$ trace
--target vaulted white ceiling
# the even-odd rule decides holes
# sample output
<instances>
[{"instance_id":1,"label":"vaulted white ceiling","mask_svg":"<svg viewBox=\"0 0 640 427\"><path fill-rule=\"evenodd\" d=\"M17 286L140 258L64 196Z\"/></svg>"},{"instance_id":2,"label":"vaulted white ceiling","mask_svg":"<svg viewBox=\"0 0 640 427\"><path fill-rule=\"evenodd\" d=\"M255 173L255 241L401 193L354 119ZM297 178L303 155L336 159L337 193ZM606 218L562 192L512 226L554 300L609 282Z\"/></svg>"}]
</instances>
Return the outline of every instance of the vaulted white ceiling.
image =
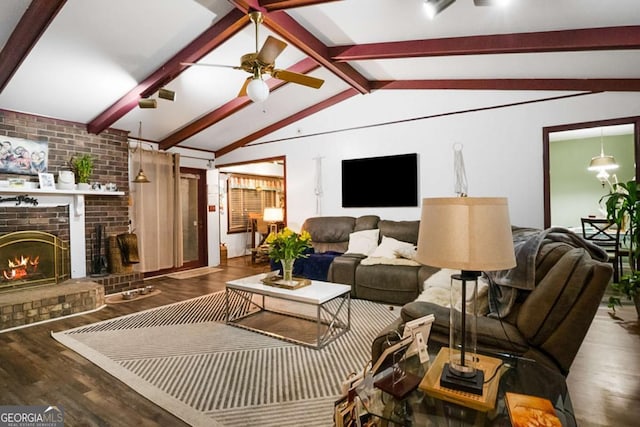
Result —
<instances>
[{"instance_id":1,"label":"vaulted white ceiling","mask_svg":"<svg viewBox=\"0 0 640 427\"><path fill-rule=\"evenodd\" d=\"M295 125L295 121L320 111L341 127L359 126L381 120L393 120L528 101L551 96L564 96L596 91L640 91L640 7L637 0L511 0L504 6L476 6L473 0L458 0L432 19L426 16L423 0L161 0L7 0L0 2L0 108L84 123L95 134L109 127L126 130L137 137L139 121L143 123L143 138L159 143L160 148L185 147L222 155L242 146L253 143ZM273 88L267 100L257 105L238 93L248 74L237 69L183 65L184 61L239 66L241 55L255 51L254 29L247 16L247 10L262 10L265 22L259 27L259 46L270 35L289 44L275 62L278 69L290 69L326 80L320 89L274 80L267 83ZM158 100L156 109L139 109L138 100L143 97L156 98L161 86L177 92L176 101ZM359 96L379 114L367 115L340 108L341 102Z\"/></svg>"}]
</instances>

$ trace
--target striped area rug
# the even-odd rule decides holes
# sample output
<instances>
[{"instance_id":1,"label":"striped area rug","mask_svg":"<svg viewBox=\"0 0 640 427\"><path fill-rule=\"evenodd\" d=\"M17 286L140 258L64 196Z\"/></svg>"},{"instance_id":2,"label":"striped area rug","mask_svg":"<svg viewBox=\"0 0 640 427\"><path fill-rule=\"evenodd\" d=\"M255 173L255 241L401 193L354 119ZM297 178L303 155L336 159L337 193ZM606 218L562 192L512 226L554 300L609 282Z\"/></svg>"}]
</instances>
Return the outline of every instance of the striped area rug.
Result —
<instances>
[{"instance_id":1,"label":"striped area rug","mask_svg":"<svg viewBox=\"0 0 640 427\"><path fill-rule=\"evenodd\" d=\"M88 359L155 403L194 426L313 426L324 427L333 425L333 406L340 393L340 383L352 372L360 372L369 361L371 343L377 334L397 317L398 310L389 310L388 306L363 300L351 300L351 330L321 350L300 346L224 324L225 291L53 334L55 339ZM249 308L245 300L234 295L231 304L237 314L246 313Z\"/></svg>"}]
</instances>

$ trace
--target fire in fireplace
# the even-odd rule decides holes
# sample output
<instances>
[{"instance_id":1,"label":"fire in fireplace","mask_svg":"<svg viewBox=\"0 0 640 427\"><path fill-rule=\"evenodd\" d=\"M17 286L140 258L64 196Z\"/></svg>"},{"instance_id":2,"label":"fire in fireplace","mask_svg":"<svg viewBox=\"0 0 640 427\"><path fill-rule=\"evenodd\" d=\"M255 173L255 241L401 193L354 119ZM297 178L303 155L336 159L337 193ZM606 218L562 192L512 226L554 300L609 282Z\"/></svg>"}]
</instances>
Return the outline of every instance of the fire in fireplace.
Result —
<instances>
[{"instance_id":1,"label":"fire in fireplace","mask_svg":"<svg viewBox=\"0 0 640 427\"><path fill-rule=\"evenodd\" d=\"M23 279L37 274L37 269L39 262L39 256L31 257L20 256L20 259L8 260L8 269L2 271L3 276L6 280L10 281Z\"/></svg>"},{"instance_id":2,"label":"fire in fireplace","mask_svg":"<svg viewBox=\"0 0 640 427\"><path fill-rule=\"evenodd\" d=\"M45 232L37 231L19 231L0 236L0 291L21 287L58 283L70 277L70 265L68 245L56 236Z\"/></svg>"}]
</instances>

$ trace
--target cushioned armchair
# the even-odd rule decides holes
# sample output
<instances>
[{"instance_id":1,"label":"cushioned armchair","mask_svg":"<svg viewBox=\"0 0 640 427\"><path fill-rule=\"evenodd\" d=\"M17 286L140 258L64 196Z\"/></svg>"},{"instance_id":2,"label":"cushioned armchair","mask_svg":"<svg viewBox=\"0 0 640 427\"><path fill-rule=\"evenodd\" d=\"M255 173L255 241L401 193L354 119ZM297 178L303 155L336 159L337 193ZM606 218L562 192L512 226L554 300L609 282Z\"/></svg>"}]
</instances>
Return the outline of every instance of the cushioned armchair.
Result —
<instances>
[{"instance_id":1,"label":"cushioned armchair","mask_svg":"<svg viewBox=\"0 0 640 427\"><path fill-rule=\"evenodd\" d=\"M509 314L501 320L497 318L484 316L477 319L478 351L482 353L508 353L533 359L552 367L566 376L599 306L606 288L611 279L613 270L611 264L593 259L587 249L560 242L551 242L541 246L535 260L535 288L531 291L521 291ZM395 330L401 332L405 322L433 313L436 317L428 340L435 346L448 345L449 335L449 309L435 304L421 301L414 301L403 306L400 318L379 334L372 346L372 357L375 361L383 349L387 336Z\"/></svg>"}]
</instances>

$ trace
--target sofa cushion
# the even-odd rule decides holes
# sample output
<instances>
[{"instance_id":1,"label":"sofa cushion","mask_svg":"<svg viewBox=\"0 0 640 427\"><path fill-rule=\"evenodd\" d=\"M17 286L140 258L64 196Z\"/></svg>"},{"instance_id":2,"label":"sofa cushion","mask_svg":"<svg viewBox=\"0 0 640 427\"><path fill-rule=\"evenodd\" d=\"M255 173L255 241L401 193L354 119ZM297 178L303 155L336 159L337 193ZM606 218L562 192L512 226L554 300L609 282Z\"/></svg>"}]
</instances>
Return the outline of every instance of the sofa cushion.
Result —
<instances>
[{"instance_id":1,"label":"sofa cushion","mask_svg":"<svg viewBox=\"0 0 640 427\"><path fill-rule=\"evenodd\" d=\"M420 267L415 266L389 265L360 265L356 268L355 281L355 297L375 301L382 301L387 303L400 305L414 300L418 295L417 277Z\"/></svg>"},{"instance_id":2,"label":"sofa cushion","mask_svg":"<svg viewBox=\"0 0 640 427\"><path fill-rule=\"evenodd\" d=\"M365 255L353 254L345 254L334 259L329 268L328 279L331 282L344 284L352 286L352 296L355 296L355 276L357 267Z\"/></svg>"},{"instance_id":3,"label":"sofa cushion","mask_svg":"<svg viewBox=\"0 0 640 427\"><path fill-rule=\"evenodd\" d=\"M353 232L356 220L354 217L346 216L339 216L337 217L312 217L307 219L302 226L302 230L309 232L311 236L312 245L317 253L332 251L344 253L348 249L349 234Z\"/></svg>"},{"instance_id":4,"label":"sofa cushion","mask_svg":"<svg viewBox=\"0 0 640 427\"><path fill-rule=\"evenodd\" d=\"M527 342L515 326L505 321L501 322L495 319L479 316L477 319L477 335L478 349L486 351L507 351L518 354L522 354L528 350L529 346ZM401 311L401 316L404 322L416 319L429 314L434 314L435 318L432 328L432 336L449 337L449 330L450 312L448 308L427 302L419 301L415 301L404 305Z\"/></svg>"},{"instance_id":5,"label":"sofa cushion","mask_svg":"<svg viewBox=\"0 0 640 427\"><path fill-rule=\"evenodd\" d=\"M365 215L359 217L355 219L354 231L359 231L373 229L377 229L380 218L375 215Z\"/></svg>"},{"instance_id":6,"label":"sofa cushion","mask_svg":"<svg viewBox=\"0 0 640 427\"><path fill-rule=\"evenodd\" d=\"M574 248L564 254L560 260L553 266L540 282L537 287L538 292L532 292L521 305L517 320L517 326L531 343L538 346L548 339L559 324L573 308L573 303L583 291L584 287L590 282L591 270L588 266L591 259L585 249L579 248Z\"/></svg>"},{"instance_id":7,"label":"sofa cushion","mask_svg":"<svg viewBox=\"0 0 640 427\"><path fill-rule=\"evenodd\" d=\"M419 225L419 221L402 221L380 220L377 227L380 229L380 235L391 237L397 240L414 244L417 244Z\"/></svg>"},{"instance_id":8,"label":"sofa cushion","mask_svg":"<svg viewBox=\"0 0 640 427\"><path fill-rule=\"evenodd\" d=\"M536 286L567 252L575 247L563 242L553 242L544 240L536 257L536 271L535 280Z\"/></svg>"}]
</instances>

